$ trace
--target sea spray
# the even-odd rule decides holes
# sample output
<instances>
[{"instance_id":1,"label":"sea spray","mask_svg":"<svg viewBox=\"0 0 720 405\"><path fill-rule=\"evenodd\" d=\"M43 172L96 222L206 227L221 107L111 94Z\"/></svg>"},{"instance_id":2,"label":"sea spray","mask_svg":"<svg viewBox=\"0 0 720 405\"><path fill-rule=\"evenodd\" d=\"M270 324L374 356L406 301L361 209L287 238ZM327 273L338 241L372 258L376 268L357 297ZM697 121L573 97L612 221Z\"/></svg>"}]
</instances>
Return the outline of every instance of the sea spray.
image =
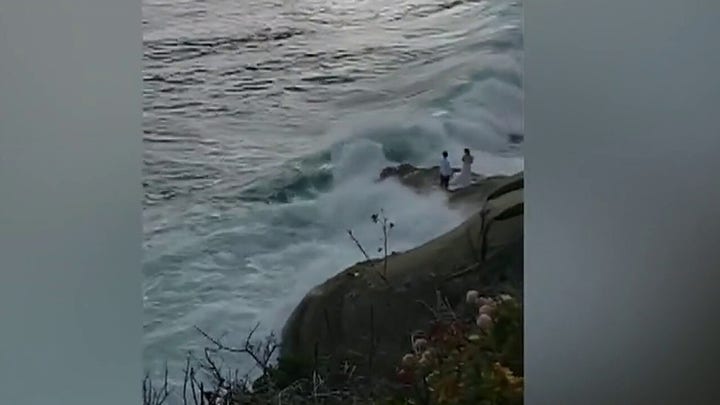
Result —
<instances>
[{"instance_id":1,"label":"sea spray","mask_svg":"<svg viewBox=\"0 0 720 405\"><path fill-rule=\"evenodd\" d=\"M226 18L195 21L185 9L188 20L168 14L190 6L159 1L143 10L153 28L145 40L146 76L154 79L145 81L144 248L144 359L148 371L159 373L167 360L172 383L178 384L187 351L200 355L207 342L192 327L196 325L229 344L241 344L250 329L260 321L257 337L280 328L295 305L309 289L363 258L345 232L349 227L370 252L379 247L381 234L369 217L381 207L395 224L389 248L398 252L415 247L460 224L462 215L447 208L442 194L418 195L394 181L375 182L383 166L406 162L421 166L436 165L441 151L446 149L457 166L463 147L473 150L475 171L485 175L514 173L523 169L522 145L509 145L508 134L522 132L522 41L520 6L513 2L459 2L449 7L432 1L392 3L371 11L393 19L350 20L354 35L336 36L324 31L355 17L357 13L318 16L334 21L330 25L280 16L287 25L302 24L292 37L241 34L232 7L212 0L202 7ZM253 3L249 32L266 32L252 24L274 21L279 8L265 8L264 3ZM252 363L241 356L226 359L227 366L245 371ZM348 79L344 81L306 80L322 76ZM190 99L196 107L176 108ZM189 48L184 37L200 40ZM274 26L270 32L288 31Z\"/></svg>"}]
</instances>

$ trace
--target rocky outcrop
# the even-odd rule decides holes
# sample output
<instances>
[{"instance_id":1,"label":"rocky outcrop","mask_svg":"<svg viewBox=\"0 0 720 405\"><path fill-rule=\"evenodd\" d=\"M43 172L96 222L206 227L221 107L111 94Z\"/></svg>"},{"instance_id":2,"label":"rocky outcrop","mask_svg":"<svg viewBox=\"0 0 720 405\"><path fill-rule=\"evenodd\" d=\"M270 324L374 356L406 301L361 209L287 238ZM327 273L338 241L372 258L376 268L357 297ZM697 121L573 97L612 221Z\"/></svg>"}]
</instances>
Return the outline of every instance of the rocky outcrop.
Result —
<instances>
[{"instance_id":1,"label":"rocky outcrop","mask_svg":"<svg viewBox=\"0 0 720 405\"><path fill-rule=\"evenodd\" d=\"M391 178L395 178L403 184L421 193L428 192L439 189L439 166L427 168L419 168L409 164L400 164L402 165L388 167L382 170L379 177L379 181L383 181ZM477 174L473 173L472 177L474 181L480 181L483 177ZM461 170L455 167L454 171L457 173Z\"/></svg>"},{"instance_id":2,"label":"rocky outcrop","mask_svg":"<svg viewBox=\"0 0 720 405\"><path fill-rule=\"evenodd\" d=\"M491 200L501 195L524 188L524 178L522 172L512 176L494 176L486 177L473 173L472 178L474 183L467 187L447 192L449 204L454 207L464 207L470 212L480 211L479 205L483 204L485 200ZM401 165L388 167L382 170L378 180L385 181L393 179L421 194L438 191L442 191L439 185L439 170L438 166L427 168L419 168L409 164L401 164ZM458 172L459 168L454 170Z\"/></svg>"},{"instance_id":3,"label":"rocky outcrop","mask_svg":"<svg viewBox=\"0 0 720 405\"><path fill-rule=\"evenodd\" d=\"M358 372L368 372L371 368L376 375L392 373L399 359L408 349L410 335L435 317L429 307L434 307L438 293L454 304L463 300L465 292L470 288L489 294L509 292L522 298L523 262L523 174L479 178L473 186L447 194L449 202L472 212L466 221L451 231L417 248L381 259L359 263L341 272L310 291L297 307L287 322L282 335L283 347L281 355L311 360L317 356L337 365L345 361L358 366ZM408 164L382 170L381 181L393 178L421 193L436 187L437 168L414 168Z\"/></svg>"}]
</instances>

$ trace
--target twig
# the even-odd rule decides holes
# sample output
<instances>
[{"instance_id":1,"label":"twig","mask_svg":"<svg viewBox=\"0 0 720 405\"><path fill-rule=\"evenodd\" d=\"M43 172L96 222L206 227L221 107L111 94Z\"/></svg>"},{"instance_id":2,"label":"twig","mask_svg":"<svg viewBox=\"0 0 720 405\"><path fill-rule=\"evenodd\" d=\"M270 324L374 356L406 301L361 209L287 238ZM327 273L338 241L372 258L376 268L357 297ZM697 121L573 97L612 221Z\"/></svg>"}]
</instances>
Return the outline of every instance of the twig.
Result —
<instances>
[{"instance_id":1,"label":"twig","mask_svg":"<svg viewBox=\"0 0 720 405\"><path fill-rule=\"evenodd\" d=\"M382 272L378 271L377 272L378 276L389 286L391 287L391 284L389 280Z\"/></svg>"},{"instance_id":2,"label":"twig","mask_svg":"<svg viewBox=\"0 0 720 405\"><path fill-rule=\"evenodd\" d=\"M198 398L196 394L196 390L195 387L196 381L194 375L195 375L194 370L193 368L190 368L190 371L189 376L190 374L191 391L194 402L195 405L201 405L199 404L198 403ZM201 395L200 398L202 398Z\"/></svg>"},{"instance_id":3,"label":"twig","mask_svg":"<svg viewBox=\"0 0 720 405\"><path fill-rule=\"evenodd\" d=\"M383 247L379 248L378 251L383 253L383 270L381 274L382 279L389 285L391 284L387 278L388 262L388 254L389 236L390 230L394 228L394 223L390 222L385 214L384 209L380 209L380 214L373 214L371 218L373 222L380 225L383 235L382 241L383 243Z\"/></svg>"},{"instance_id":4,"label":"twig","mask_svg":"<svg viewBox=\"0 0 720 405\"><path fill-rule=\"evenodd\" d=\"M420 304L430 311L436 319L440 319L440 315L432 308L426 303L425 302L420 300L416 300L416 302Z\"/></svg>"},{"instance_id":5,"label":"twig","mask_svg":"<svg viewBox=\"0 0 720 405\"><path fill-rule=\"evenodd\" d=\"M387 274L388 256L388 221L384 213L384 210L380 210L383 216L382 230L383 230L384 253L384 267L383 274L386 278Z\"/></svg>"},{"instance_id":6,"label":"twig","mask_svg":"<svg viewBox=\"0 0 720 405\"><path fill-rule=\"evenodd\" d=\"M354 235L351 229L348 229L347 232L350 237L364 256L368 262L371 260L369 256L361 244Z\"/></svg>"},{"instance_id":7,"label":"twig","mask_svg":"<svg viewBox=\"0 0 720 405\"><path fill-rule=\"evenodd\" d=\"M190 355L188 355L186 361L186 366L184 374L183 387L183 405L187 405L187 384L189 375L190 365Z\"/></svg>"},{"instance_id":8,"label":"twig","mask_svg":"<svg viewBox=\"0 0 720 405\"><path fill-rule=\"evenodd\" d=\"M442 301L445 311L451 316L453 320L457 320L457 315L454 310L447 297L443 295L442 300ZM440 295L439 291L437 295Z\"/></svg>"},{"instance_id":9,"label":"twig","mask_svg":"<svg viewBox=\"0 0 720 405\"><path fill-rule=\"evenodd\" d=\"M164 373L163 383L159 389L155 388L151 378L148 374L144 377L142 387L143 401L143 405L162 405L167 399L169 397L170 391L168 387L168 368L166 363Z\"/></svg>"},{"instance_id":10,"label":"twig","mask_svg":"<svg viewBox=\"0 0 720 405\"><path fill-rule=\"evenodd\" d=\"M207 361L207 366L202 365L200 366L211 374L212 374L216 381L218 388L222 388L225 384L225 379L222 375L221 369L217 366L210 356L210 352L216 352L218 351L213 349L205 348L204 350L205 358L206 363Z\"/></svg>"},{"instance_id":11,"label":"twig","mask_svg":"<svg viewBox=\"0 0 720 405\"><path fill-rule=\"evenodd\" d=\"M443 281L448 281L458 277L460 277L468 273L472 272L476 270L480 267L480 263L475 263L471 265L470 265L459 271L451 274L444 278Z\"/></svg>"},{"instance_id":12,"label":"twig","mask_svg":"<svg viewBox=\"0 0 720 405\"><path fill-rule=\"evenodd\" d=\"M216 346L216 351L222 351L245 354L251 357L262 370L264 375L268 374L270 367L268 365L279 345L275 343L274 334L271 334L269 340L265 344L260 355L258 355L254 346L251 341L252 337L259 327L259 322L251 331L247 337L243 348L228 347L216 339L210 336L199 327L195 326L196 330L212 343Z\"/></svg>"}]
</instances>

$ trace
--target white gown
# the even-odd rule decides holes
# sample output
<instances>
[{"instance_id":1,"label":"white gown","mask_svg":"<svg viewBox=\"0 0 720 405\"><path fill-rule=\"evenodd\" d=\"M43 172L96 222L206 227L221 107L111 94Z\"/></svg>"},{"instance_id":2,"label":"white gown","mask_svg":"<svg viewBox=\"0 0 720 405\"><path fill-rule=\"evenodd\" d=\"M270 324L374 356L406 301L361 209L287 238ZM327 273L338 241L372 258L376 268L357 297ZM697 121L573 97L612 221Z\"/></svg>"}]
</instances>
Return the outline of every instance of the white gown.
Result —
<instances>
[{"instance_id":1,"label":"white gown","mask_svg":"<svg viewBox=\"0 0 720 405\"><path fill-rule=\"evenodd\" d=\"M462 159L462 168L460 174L453 183L459 188L467 187L471 184L472 180L472 172L471 168L474 158L470 155L464 155Z\"/></svg>"}]
</instances>

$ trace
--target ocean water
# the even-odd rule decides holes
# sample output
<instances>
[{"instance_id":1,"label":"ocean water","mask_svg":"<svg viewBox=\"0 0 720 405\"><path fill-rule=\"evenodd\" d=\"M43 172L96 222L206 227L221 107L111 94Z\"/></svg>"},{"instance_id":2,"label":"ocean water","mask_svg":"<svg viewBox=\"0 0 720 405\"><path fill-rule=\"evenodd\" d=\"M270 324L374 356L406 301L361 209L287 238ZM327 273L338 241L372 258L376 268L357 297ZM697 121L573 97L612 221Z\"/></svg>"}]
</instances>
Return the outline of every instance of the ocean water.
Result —
<instances>
[{"instance_id":1,"label":"ocean water","mask_svg":"<svg viewBox=\"0 0 720 405\"><path fill-rule=\"evenodd\" d=\"M417 246L455 227L464 217L446 207L440 195L420 197L393 182L374 182L383 167L401 162L434 165L445 148L457 166L462 148L471 147L475 156L474 171L484 174L514 173L523 169L522 146L509 144L507 134L522 133L522 4L516 1L404 0L389 2L374 0L247 0L143 0L144 53L144 360L147 371L157 374L167 363L173 383L178 383L188 351L199 355L206 344L195 325L228 343L241 343L250 329L259 321L259 335L279 330L296 304L310 288L364 257L345 234L350 227L371 252L380 244L380 233L369 217L382 208L397 225L390 238L390 249L399 251ZM225 359L243 371L252 365L245 358Z\"/></svg>"}]
</instances>

